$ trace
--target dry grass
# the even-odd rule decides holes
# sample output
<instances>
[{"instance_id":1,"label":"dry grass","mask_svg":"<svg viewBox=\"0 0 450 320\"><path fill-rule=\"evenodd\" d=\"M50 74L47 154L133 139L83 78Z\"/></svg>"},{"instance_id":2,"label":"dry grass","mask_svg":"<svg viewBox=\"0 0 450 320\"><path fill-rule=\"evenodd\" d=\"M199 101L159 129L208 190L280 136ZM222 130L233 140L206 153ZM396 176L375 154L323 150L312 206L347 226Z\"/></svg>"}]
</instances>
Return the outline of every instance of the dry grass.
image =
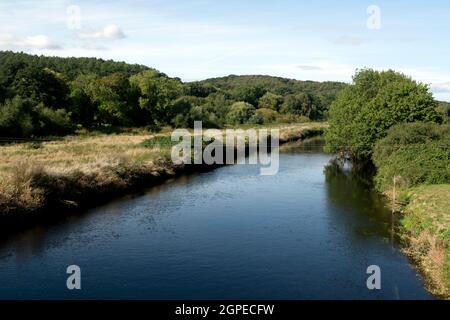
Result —
<instances>
[{"instance_id":1,"label":"dry grass","mask_svg":"<svg viewBox=\"0 0 450 320\"><path fill-rule=\"evenodd\" d=\"M152 135L141 132L122 134L96 134L72 136L68 136L60 140L45 142L38 144L23 143L0 146L0 215L32 211L46 207L51 202L67 203L76 204L89 201L89 198L111 194L119 190L125 190L141 184L165 174L169 175L174 174L172 164L167 157L171 146L163 147L157 146L150 148L140 144L145 140L149 139ZM281 134L290 138L301 137L303 132L313 129L324 127L324 124L309 123L303 124L279 126ZM162 135L167 135L171 131L167 131Z\"/></svg>"},{"instance_id":2,"label":"dry grass","mask_svg":"<svg viewBox=\"0 0 450 320\"><path fill-rule=\"evenodd\" d=\"M96 189L101 190L105 188L118 189L129 187L131 182L129 178L133 178L133 175L160 170L155 163L160 163L160 150L156 148L152 149L140 147L139 143L150 137L150 135L131 135L127 134L115 135L79 136L68 136L61 140L44 142L39 145L25 143L0 146L0 209L2 214L36 210L44 206L55 192L68 194L69 188L75 188L79 193L84 188L88 193ZM69 199L58 199L62 201L73 201Z\"/></svg>"}]
</instances>

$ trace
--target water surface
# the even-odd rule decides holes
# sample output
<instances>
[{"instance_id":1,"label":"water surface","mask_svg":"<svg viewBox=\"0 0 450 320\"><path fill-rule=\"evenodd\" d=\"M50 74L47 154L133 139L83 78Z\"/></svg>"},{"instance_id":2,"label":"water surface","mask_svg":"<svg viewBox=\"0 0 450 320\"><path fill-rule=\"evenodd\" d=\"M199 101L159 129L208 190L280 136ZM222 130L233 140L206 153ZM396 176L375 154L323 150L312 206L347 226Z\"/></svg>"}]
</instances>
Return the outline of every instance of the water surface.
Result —
<instances>
[{"instance_id":1,"label":"water surface","mask_svg":"<svg viewBox=\"0 0 450 320\"><path fill-rule=\"evenodd\" d=\"M258 166L240 165L223 167L210 172L175 179L139 195L129 196L50 225L36 227L0 243L0 299L91 298L114 299L421 299L433 298L423 287L423 282L400 251L392 236L391 215L383 200L357 177L333 169L323 170L332 158L316 149L294 148L280 154L280 172L274 176L260 176ZM66 267L73 264L81 266L82 290L69 291L66 287ZM377 265L381 267L382 290L371 291L366 288L366 270L369 265Z\"/></svg>"}]
</instances>

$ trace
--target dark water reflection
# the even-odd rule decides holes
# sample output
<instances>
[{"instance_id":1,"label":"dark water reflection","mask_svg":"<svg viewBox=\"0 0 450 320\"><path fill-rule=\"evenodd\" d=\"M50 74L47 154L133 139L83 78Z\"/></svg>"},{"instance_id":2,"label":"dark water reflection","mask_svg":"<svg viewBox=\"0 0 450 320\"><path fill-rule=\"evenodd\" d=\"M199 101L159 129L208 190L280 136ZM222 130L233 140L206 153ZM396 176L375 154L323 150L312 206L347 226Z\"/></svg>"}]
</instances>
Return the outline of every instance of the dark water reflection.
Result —
<instances>
[{"instance_id":1,"label":"dark water reflection","mask_svg":"<svg viewBox=\"0 0 450 320\"><path fill-rule=\"evenodd\" d=\"M300 144L284 147L280 159L280 172L274 176L260 176L258 166L240 165L220 168L214 171L173 180L139 195L129 196L81 215L71 216L50 226L39 226L0 243L0 298L65 298L182 299L340 299L344 298L371 299L413 299L432 298L423 288L422 281L399 250L391 235L391 215L384 205L384 200L369 187L366 179L360 179L349 171L343 171L327 165L332 157L320 151L320 141L314 140L309 144ZM70 291L66 289L66 267L71 264L80 265L82 272L82 291ZM370 292L366 287L366 268L373 264L379 265L382 272L382 290Z\"/></svg>"}]
</instances>

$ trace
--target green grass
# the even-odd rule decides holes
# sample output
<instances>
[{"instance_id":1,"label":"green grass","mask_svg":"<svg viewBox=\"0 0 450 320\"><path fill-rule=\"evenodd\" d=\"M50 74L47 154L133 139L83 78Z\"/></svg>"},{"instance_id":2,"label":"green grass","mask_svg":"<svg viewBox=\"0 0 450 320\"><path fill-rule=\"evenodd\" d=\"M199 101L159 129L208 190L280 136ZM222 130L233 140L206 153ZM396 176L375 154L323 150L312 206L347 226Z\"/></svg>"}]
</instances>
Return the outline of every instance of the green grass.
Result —
<instances>
[{"instance_id":1,"label":"green grass","mask_svg":"<svg viewBox=\"0 0 450 320\"><path fill-rule=\"evenodd\" d=\"M447 299L450 298L450 184L443 184L439 185L423 185L405 190L401 194L404 215L401 221L401 232L408 244L406 251L418 264L430 281L430 288L432 292Z\"/></svg>"}]
</instances>

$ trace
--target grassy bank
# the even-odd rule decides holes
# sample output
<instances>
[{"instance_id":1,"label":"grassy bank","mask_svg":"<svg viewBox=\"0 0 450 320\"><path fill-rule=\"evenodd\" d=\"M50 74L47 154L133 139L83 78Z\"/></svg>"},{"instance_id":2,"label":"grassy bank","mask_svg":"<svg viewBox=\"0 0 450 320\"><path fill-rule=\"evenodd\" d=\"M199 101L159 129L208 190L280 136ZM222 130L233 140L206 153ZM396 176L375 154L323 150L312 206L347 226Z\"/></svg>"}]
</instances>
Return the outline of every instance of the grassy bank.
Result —
<instances>
[{"instance_id":1,"label":"grassy bank","mask_svg":"<svg viewBox=\"0 0 450 320\"><path fill-rule=\"evenodd\" d=\"M428 289L436 295L450 300L450 188L450 184L443 184L441 185L423 185L416 187L407 189L400 192L399 208L403 214L399 224L401 224L399 230L402 237L405 241L405 253L413 259L428 281Z\"/></svg>"},{"instance_id":2,"label":"grassy bank","mask_svg":"<svg viewBox=\"0 0 450 320\"><path fill-rule=\"evenodd\" d=\"M11 144L0 146L0 208L2 225L19 224L38 219L57 209L63 209L89 206L94 203L140 188L152 185L189 170L202 170L201 166L186 167L173 165L170 159L170 145L144 143L155 136L144 132L138 131L124 134L87 134L67 137L53 141ZM302 138L320 133L327 124L321 123L280 125L280 143ZM171 130L157 134L161 136L170 136Z\"/></svg>"}]
</instances>

